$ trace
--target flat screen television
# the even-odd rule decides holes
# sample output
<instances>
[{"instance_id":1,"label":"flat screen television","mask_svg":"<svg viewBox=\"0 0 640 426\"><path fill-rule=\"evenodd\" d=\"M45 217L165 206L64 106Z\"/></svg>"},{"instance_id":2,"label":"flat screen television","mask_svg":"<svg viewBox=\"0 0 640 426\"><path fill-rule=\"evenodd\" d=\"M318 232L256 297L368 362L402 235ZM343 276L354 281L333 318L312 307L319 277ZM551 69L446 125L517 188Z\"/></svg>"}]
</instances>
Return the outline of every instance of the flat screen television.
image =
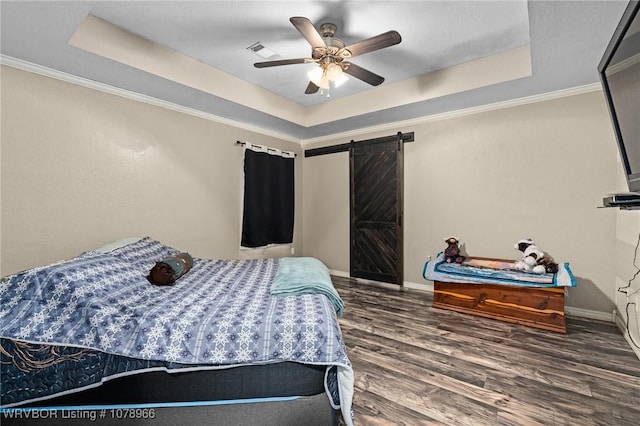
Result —
<instances>
[{"instance_id":1,"label":"flat screen television","mask_svg":"<svg viewBox=\"0 0 640 426\"><path fill-rule=\"evenodd\" d=\"M629 192L640 193L640 11L640 1L631 1L626 8L618 25L599 64L598 70L609 110L628 186Z\"/></svg>"}]
</instances>

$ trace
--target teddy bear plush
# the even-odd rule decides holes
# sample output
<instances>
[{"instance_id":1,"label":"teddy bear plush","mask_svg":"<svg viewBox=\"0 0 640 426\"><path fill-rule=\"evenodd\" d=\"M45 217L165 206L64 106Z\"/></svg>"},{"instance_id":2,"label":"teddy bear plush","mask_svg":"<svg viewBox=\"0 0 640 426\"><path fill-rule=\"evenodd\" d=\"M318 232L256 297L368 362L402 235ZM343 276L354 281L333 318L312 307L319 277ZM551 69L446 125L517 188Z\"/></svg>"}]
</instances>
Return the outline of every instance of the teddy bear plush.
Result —
<instances>
[{"instance_id":1,"label":"teddy bear plush","mask_svg":"<svg viewBox=\"0 0 640 426\"><path fill-rule=\"evenodd\" d=\"M516 269L539 274L548 273L556 273L558 270L558 264L554 262L553 258L547 255L539 249L531 239L520 239L514 246L515 249L522 252L523 258L515 263L515 267Z\"/></svg>"},{"instance_id":2,"label":"teddy bear plush","mask_svg":"<svg viewBox=\"0 0 640 426\"><path fill-rule=\"evenodd\" d=\"M445 240L447 246L444 251L444 258L447 263L457 263L459 264L463 262L465 258L460 254L460 250L458 245L459 241L456 237L450 237Z\"/></svg>"}]
</instances>

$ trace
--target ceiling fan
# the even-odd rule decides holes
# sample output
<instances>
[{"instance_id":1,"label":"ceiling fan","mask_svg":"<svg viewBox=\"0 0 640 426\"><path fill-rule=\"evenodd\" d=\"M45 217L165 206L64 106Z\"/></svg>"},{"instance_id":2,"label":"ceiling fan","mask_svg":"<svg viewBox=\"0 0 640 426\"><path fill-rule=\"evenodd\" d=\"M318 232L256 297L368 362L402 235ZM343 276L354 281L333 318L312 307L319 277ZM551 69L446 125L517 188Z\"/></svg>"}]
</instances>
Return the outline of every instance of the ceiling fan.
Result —
<instances>
[{"instance_id":1,"label":"ceiling fan","mask_svg":"<svg viewBox=\"0 0 640 426\"><path fill-rule=\"evenodd\" d=\"M335 37L336 25L331 23L321 24L319 33L309 19L304 17L291 17L290 21L304 37L312 47L311 58L300 58L268 61L255 63L255 68L262 68L285 65L308 63L317 63L319 67L312 69L308 74L310 81L305 91L306 95L316 93L320 88L329 89L331 81L337 87L347 79L343 72L361 80L373 86L378 86L383 82L384 78L349 61L353 57L401 43L401 35L396 31L389 31L354 43L346 47L343 41Z\"/></svg>"}]
</instances>

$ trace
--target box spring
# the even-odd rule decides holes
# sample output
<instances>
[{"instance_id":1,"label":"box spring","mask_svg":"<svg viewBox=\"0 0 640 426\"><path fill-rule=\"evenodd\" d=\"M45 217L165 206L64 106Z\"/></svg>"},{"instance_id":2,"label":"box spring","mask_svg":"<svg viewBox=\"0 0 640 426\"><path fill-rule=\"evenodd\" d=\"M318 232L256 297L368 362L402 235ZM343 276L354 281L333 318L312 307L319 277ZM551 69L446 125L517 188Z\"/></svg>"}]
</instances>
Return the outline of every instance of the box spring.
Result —
<instances>
[{"instance_id":1,"label":"box spring","mask_svg":"<svg viewBox=\"0 0 640 426\"><path fill-rule=\"evenodd\" d=\"M170 373L163 371L150 371L109 380L97 387L16 407L7 411L35 408L37 412L49 414L40 418L26 418L24 411L21 418L8 418L6 412L2 414L2 425L22 426L87 424L87 418L69 418L69 414L85 412L88 417L92 412L99 413L95 406L106 406L106 418L97 418L97 423L105 425L152 425L199 424L222 425L233 424L254 425L298 425L303 423L307 426L322 425L337 425L339 413L332 408L324 386L326 366L308 365L290 362L245 366L215 370L207 370ZM126 411L128 407L151 407L154 412L154 418L127 419L110 417L113 410Z\"/></svg>"}]
</instances>

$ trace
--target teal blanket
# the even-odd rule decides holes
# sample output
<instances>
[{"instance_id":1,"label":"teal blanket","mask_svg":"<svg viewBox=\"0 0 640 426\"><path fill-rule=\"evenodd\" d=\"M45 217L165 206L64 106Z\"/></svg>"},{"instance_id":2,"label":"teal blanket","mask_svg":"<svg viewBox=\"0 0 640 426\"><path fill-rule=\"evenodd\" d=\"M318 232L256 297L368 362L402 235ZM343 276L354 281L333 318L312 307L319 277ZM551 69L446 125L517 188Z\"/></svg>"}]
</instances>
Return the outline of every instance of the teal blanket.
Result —
<instances>
[{"instance_id":1,"label":"teal blanket","mask_svg":"<svg viewBox=\"0 0 640 426\"><path fill-rule=\"evenodd\" d=\"M344 309L344 303L333 286L329 272L326 266L319 259L308 257L289 257L280 259L279 266L270 290L271 295L290 296L306 294L323 294L329 298L333 305L338 316L341 317Z\"/></svg>"}]
</instances>

